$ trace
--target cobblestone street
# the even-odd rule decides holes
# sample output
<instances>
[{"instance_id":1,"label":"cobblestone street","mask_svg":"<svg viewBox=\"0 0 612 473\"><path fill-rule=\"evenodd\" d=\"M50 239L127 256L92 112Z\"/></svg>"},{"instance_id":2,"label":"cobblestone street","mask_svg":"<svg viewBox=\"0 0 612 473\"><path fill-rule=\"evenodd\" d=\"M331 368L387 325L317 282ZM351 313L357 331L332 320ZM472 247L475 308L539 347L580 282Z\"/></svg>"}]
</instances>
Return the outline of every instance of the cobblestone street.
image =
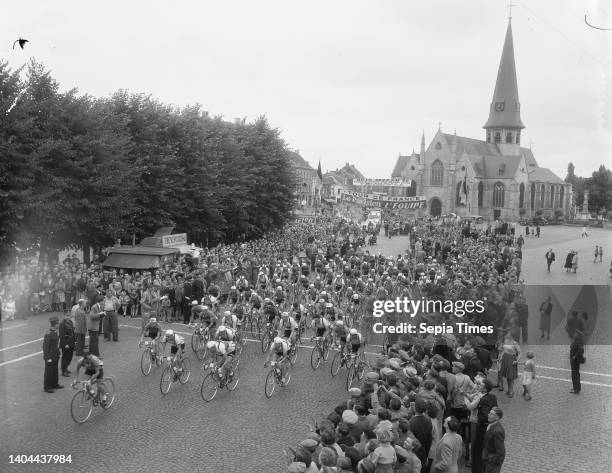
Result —
<instances>
[{"instance_id":1,"label":"cobblestone street","mask_svg":"<svg viewBox=\"0 0 612 473\"><path fill-rule=\"evenodd\" d=\"M139 319L121 318L120 342L102 342L101 347L106 375L114 376L117 392L116 402L107 413L98 408L87 423L78 426L70 417L71 378L62 378L65 388L51 395L43 392L41 338L48 325L48 316L35 316L26 321L5 323L0 332L0 377L3 387L0 394L4 427L0 436L0 471L125 472L154 469L164 471L188 469L205 472L283 472L282 449L303 439L307 431L304 422L311 417L329 413L346 395L343 375L331 378L328 362L315 372L310 369L308 348L301 347L290 385L275 392L270 400L264 396L264 357L257 343L247 343L241 367L240 384L235 392L222 391L210 404L202 401L199 391L202 378L197 361L188 347L194 373L186 386L175 385L167 396L162 396L159 389L160 371L157 367L147 378L140 373L138 341ZM584 296L579 285L573 294L567 287L549 288L558 306L558 319L572 307L595 300L598 313L594 346L589 344L582 376L584 386L581 396L571 395L567 337L559 321L548 343L539 343L536 316L530 317L530 345L521 347L536 353L537 375L532 402L526 402L518 395L511 399L503 393L496 393L505 414L507 457L502 471L522 473L574 471L579 472L608 471L611 463L612 426L606 420L612 411L612 393L610 295L608 287L599 285ZM72 463L61 465L21 465L8 463L8 454L72 454ZM388 240L380 239L381 244L371 250L397 254L408 244L405 236ZM535 314L543 293L541 288L527 288L530 314ZM175 329L187 337L191 335L188 327L174 323ZM528 280L538 277L528 272ZM370 346L372 354L378 347Z\"/></svg>"}]
</instances>

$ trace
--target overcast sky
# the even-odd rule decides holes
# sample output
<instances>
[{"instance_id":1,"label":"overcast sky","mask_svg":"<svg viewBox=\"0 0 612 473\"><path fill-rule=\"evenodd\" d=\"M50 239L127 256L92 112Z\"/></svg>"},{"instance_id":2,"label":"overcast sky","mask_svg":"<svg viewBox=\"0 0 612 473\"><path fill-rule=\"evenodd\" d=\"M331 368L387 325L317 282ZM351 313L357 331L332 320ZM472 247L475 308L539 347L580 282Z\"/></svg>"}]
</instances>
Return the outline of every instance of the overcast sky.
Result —
<instances>
[{"instance_id":1,"label":"overcast sky","mask_svg":"<svg viewBox=\"0 0 612 473\"><path fill-rule=\"evenodd\" d=\"M4 2L0 17L0 56L16 68L33 56L48 67L64 89L77 87L80 92L104 97L121 88L151 94L162 101L180 106L198 102L212 115L221 115L226 119L266 115L271 125L282 130L282 138L316 168L319 158L325 172L352 162L368 177L389 177L399 153L418 151L423 130L428 144L441 121L442 131L484 140L483 125L487 118L508 20L504 0L370 0L335 0L133 1L22 1ZM531 146L539 163L565 178L568 161L574 162L578 175L589 175L601 164L612 164L612 57L612 33L590 29L584 22L585 12L594 25L612 27L612 0L515 0L512 22L522 120L526 126L522 136L523 146ZM31 40L24 51L13 51L10 46L19 36Z\"/></svg>"}]
</instances>

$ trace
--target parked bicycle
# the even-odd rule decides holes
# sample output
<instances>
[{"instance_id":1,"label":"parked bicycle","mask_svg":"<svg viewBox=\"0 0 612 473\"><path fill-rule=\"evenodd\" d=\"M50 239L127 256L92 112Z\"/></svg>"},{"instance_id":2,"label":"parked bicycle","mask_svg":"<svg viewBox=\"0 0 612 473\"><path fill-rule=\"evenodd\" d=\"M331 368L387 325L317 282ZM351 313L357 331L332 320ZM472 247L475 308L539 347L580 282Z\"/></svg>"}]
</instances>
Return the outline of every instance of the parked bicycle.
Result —
<instances>
[{"instance_id":1,"label":"parked bicycle","mask_svg":"<svg viewBox=\"0 0 612 473\"><path fill-rule=\"evenodd\" d=\"M191 363L188 358L180 357L175 362L171 356L167 356L165 360L167 364L162 373L160 381L160 389L163 395L165 395L169 392L172 385L178 382L181 384L186 384L190 378L191 370Z\"/></svg>"},{"instance_id":2,"label":"parked bicycle","mask_svg":"<svg viewBox=\"0 0 612 473\"><path fill-rule=\"evenodd\" d=\"M76 381L71 384L72 388L77 390L72 399L71 404L71 415L74 421L81 424L87 421L91 416L94 407L99 405L102 409L107 410L113 405L115 398L115 387L112 378L104 378L94 383L97 385L95 391L92 387L91 379ZM101 387L105 397L104 401L101 398Z\"/></svg>"}]
</instances>

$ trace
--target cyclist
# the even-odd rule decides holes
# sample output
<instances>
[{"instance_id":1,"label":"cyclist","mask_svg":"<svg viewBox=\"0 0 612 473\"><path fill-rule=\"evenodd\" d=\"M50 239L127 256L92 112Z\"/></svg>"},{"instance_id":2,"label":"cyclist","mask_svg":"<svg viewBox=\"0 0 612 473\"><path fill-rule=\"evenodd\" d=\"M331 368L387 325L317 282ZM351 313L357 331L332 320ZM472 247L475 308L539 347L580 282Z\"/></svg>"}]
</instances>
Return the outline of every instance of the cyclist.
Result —
<instances>
[{"instance_id":1,"label":"cyclist","mask_svg":"<svg viewBox=\"0 0 612 473\"><path fill-rule=\"evenodd\" d=\"M350 346L350 352L354 354L358 354L362 346L363 340L361 333L359 333L357 329L353 328L349 331L348 339L347 340Z\"/></svg>"},{"instance_id":2,"label":"cyclist","mask_svg":"<svg viewBox=\"0 0 612 473\"><path fill-rule=\"evenodd\" d=\"M218 369L218 375L220 379L224 379L227 373L228 368L236 355L236 344L231 341L216 340L218 341L210 341L206 344L212 355L213 355L220 359L220 365Z\"/></svg>"},{"instance_id":3,"label":"cyclist","mask_svg":"<svg viewBox=\"0 0 612 473\"><path fill-rule=\"evenodd\" d=\"M154 357L157 355L157 345L161 340L162 332L162 328L155 317L151 317L147 323L144 328L139 342L140 347L144 341L144 338L147 337L154 341L153 346L151 352Z\"/></svg>"},{"instance_id":4,"label":"cyclist","mask_svg":"<svg viewBox=\"0 0 612 473\"><path fill-rule=\"evenodd\" d=\"M202 326L205 330L209 331L215 328L217 323L217 318L214 313L210 310L208 306L205 305L201 314L201 320Z\"/></svg>"},{"instance_id":5,"label":"cyclist","mask_svg":"<svg viewBox=\"0 0 612 473\"><path fill-rule=\"evenodd\" d=\"M338 320L335 321L332 326L332 333L334 337L334 342L338 345L341 352L343 352L346 344L347 337L348 331L345 325L343 320L341 320L341 316L338 316Z\"/></svg>"},{"instance_id":6,"label":"cyclist","mask_svg":"<svg viewBox=\"0 0 612 473\"><path fill-rule=\"evenodd\" d=\"M253 291L250 298L249 302L254 309L260 310L263 302L261 297L254 291Z\"/></svg>"},{"instance_id":7,"label":"cyclist","mask_svg":"<svg viewBox=\"0 0 612 473\"><path fill-rule=\"evenodd\" d=\"M163 343L169 343L171 348L172 361L175 365L181 358L184 353L185 349L185 342L183 337L175 333L174 330L169 329L164 332L163 339ZM178 352L180 347L180 353Z\"/></svg>"},{"instance_id":8,"label":"cyclist","mask_svg":"<svg viewBox=\"0 0 612 473\"><path fill-rule=\"evenodd\" d=\"M194 323L195 320L200 319L204 311L206 306L200 304L199 305L197 300L193 300L195 301L192 301L191 314L190 318L189 323Z\"/></svg>"},{"instance_id":9,"label":"cyclist","mask_svg":"<svg viewBox=\"0 0 612 473\"><path fill-rule=\"evenodd\" d=\"M224 325L220 325L215 335L215 340L225 341L227 342L234 341L235 337L235 333L232 329L228 328Z\"/></svg>"},{"instance_id":10,"label":"cyclist","mask_svg":"<svg viewBox=\"0 0 612 473\"><path fill-rule=\"evenodd\" d=\"M315 331L315 337L325 337L328 330L330 326L330 322L324 317L319 314L315 313L313 319L311 326Z\"/></svg>"},{"instance_id":11,"label":"cyclist","mask_svg":"<svg viewBox=\"0 0 612 473\"><path fill-rule=\"evenodd\" d=\"M268 285L269 281L268 277L262 272L260 272L258 276L258 281L257 283L259 287L261 292L265 292L266 289Z\"/></svg>"},{"instance_id":12,"label":"cyclist","mask_svg":"<svg viewBox=\"0 0 612 473\"><path fill-rule=\"evenodd\" d=\"M249 284L247 279L246 279L244 275L242 275L237 279L236 283L236 286L238 290L241 294L249 288Z\"/></svg>"},{"instance_id":13,"label":"cyclist","mask_svg":"<svg viewBox=\"0 0 612 473\"><path fill-rule=\"evenodd\" d=\"M314 302L316 302L318 299L318 292L314 284L310 284L308 291L309 301Z\"/></svg>"},{"instance_id":14,"label":"cyclist","mask_svg":"<svg viewBox=\"0 0 612 473\"><path fill-rule=\"evenodd\" d=\"M89 351L85 351L82 358L79 359L76 366L76 372L73 384L77 381L80 369L83 367L85 371L85 375L89 376L89 378L91 389L90 394L95 395L94 385L99 391L101 403L105 403L107 398L102 384L98 384L97 380L102 380L104 375L103 370L103 361L89 352Z\"/></svg>"},{"instance_id":15,"label":"cyclist","mask_svg":"<svg viewBox=\"0 0 612 473\"><path fill-rule=\"evenodd\" d=\"M240 294L236 286L231 286L227 297L227 303L233 305L237 304L238 300L239 300Z\"/></svg>"},{"instance_id":16,"label":"cyclist","mask_svg":"<svg viewBox=\"0 0 612 473\"><path fill-rule=\"evenodd\" d=\"M235 314L233 314L228 310L227 309L224 313L223 317L221 319L221 326L228 326L234 331L235 331L239 330L240 324L240 322L238 318Z\"/></svg>"},{"instance_id":17,"label":"cyclist","mask_svg":"<svg viewBox=\"0 0 612 473\"><path fill-rule=\"evenodd\" d=\"M285 294L283 288L279 284L276 289L274 296L275 301L278 306L280 307L284 302L285 298Z\"/></svg>"},{"instance_id":18,"label":"cyclist","mask_svg":"<svg viewBox=\"0 0 612 473\"><path fill-rule=\"evenodd\" d=\"M290 344L293 345L297 338L297 333L298 325L294 318L290 316L288 312L283 312L281 317L280 326L281 333L283 333L283 337L289 340Z\"/></svg>"},{"instance_id":19,"label":"cyclist","mask_svg":"<svg viewBox=\"0 0 612 473\"><path fill-rule=\"evenodd\" d=\"M278 310L277 308L272 301L268 298L267 297L264 301L263 310L264 316L265 314L268 318L268 325L272 324L274 322L278 315Z\"/></svg>"},{"instance_id":20,"label":"cyclist","mask_svg":"<svg viewBox=\"0 0 612 473\"><path fill-rule=\"evenodd\" d=\"M283 384L285 381L285 368L287 359L287 355L289 350L289 346L288 342L284 340L280 337L275 337L273 342L271 345L264 367L267 367L271 361L276 361L280 366L282 376L281 380Z\"/></svg>"}]
</instances>

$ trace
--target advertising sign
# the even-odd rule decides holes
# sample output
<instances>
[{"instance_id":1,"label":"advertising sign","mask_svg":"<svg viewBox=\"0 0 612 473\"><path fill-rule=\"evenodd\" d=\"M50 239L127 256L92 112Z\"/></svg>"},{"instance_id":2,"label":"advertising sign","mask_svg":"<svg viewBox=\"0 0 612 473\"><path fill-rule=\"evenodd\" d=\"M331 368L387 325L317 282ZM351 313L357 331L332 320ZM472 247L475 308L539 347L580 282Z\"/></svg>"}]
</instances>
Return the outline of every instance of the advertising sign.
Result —
<instances>
[{"instance_id":1,"label":"advertising sign","mask_svg":"<svg viewBox=\"0 0 612 473\"><path fill-rule=\"evenodd\" d=\"M187 236L186 232L181 234L167 235L162 236L162 246L166 248L172 248L178 245L187 245Z\"/></svg>"}]
</instances>

